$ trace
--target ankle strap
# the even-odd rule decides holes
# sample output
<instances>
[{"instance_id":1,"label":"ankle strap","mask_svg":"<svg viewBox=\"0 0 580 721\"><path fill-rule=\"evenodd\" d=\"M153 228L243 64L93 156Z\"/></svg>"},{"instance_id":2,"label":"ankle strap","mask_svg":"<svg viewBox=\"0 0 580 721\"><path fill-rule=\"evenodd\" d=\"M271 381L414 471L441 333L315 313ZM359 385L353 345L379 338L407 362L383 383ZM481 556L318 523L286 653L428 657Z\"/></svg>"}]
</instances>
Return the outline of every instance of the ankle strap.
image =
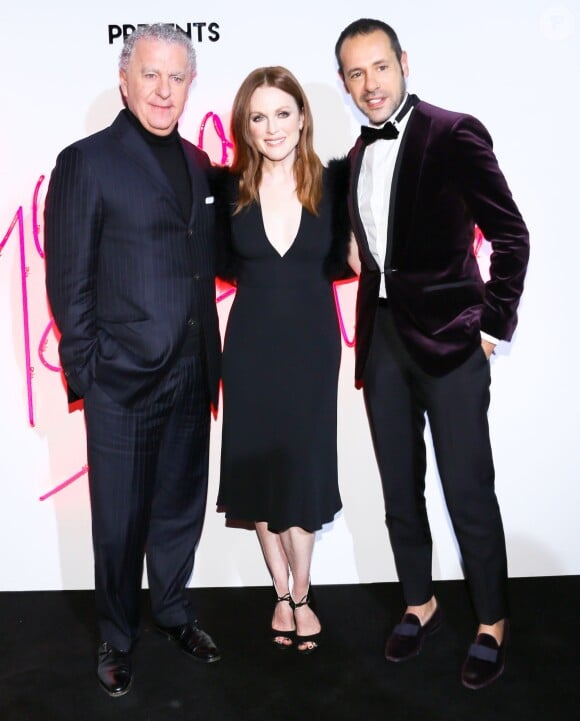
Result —
<instances>
[{"instance_id":1,"label":"ankle strap","mask_svg":"<svg viewBox=\"0 0 580 721\"><path fill-rule=\"evenodd\" d=\"M307 605L309 605L310 601L310 595L308 591L302 598L299 602L295 602L292 598L291 604L294 609Z\"/></svg>"}]
</instances>

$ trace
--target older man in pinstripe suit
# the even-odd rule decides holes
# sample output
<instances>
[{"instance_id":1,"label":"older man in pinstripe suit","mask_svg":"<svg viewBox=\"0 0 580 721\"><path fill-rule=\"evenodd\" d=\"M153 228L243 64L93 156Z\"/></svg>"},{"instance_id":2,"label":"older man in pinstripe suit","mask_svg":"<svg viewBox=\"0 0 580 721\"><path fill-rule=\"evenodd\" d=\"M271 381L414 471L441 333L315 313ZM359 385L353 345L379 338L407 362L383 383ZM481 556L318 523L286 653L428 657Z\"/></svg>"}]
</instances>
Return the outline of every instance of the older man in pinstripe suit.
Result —
<instances>
[{"instance_id":1,"label":"older man in pinstripe suit","mask_svg":"<svg viewBox=\"0 0 580 721\"><path fill-rule=\"evenodd\" d=\"M120 87L126 105L109 128L73 144L59 154L47 192L45 215L47 292L60 337L59 353L71 400L84 398L95 565L95 590L100 641L97 672L99 683L111 697L126 694L132 682L131 649L138 635L140 590L145 556L153 611L157 627L191 657L206 662L219 661L220 653L210 636L199 628L185 591L192 570L206 505L210 404L217 402L220 348L214 284L214 227L213 200L208 183L209 157L180 136L177 128L195 73L195 54L188 36L164 24L141 27L126 40L120 59Z\"/></svg>"}]
</instances>

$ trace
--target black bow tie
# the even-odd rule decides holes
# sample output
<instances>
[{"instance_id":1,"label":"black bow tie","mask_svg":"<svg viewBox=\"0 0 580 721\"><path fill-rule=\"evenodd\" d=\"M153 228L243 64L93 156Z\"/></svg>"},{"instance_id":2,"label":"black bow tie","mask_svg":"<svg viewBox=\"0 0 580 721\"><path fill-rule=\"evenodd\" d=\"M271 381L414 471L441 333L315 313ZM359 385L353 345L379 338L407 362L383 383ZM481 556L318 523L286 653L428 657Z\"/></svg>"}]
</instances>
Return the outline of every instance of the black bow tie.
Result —
<instances>
[{"instance_id":1,"label":"black bow tie","mask_svg":"<svg viewBox=\"0 0 580 721\"><path fill-rule=\"evenodd\" d=\"M392 140L398 138L399 131L393 123L390 121L380 128L376 128L365 126L361 126L361 139L364 147L380 139ZM396 117L394 122L398 123L402 120L410 109L414 106L418 99L415 95L408 95L406 100Z\"/></svg>"},{"instance_id":2,"label":"black bow tie","mask_svg":"<svg viewBox=\"0 0 580 721\"><path fill-rule=\"evenodd\" d=\"M387 122L382 128L375 128L367 126L361 126L361 140L365 146L370 144L380 139L390 140L398 138L399 132L395 126L391 122Z\"/></svg>"}]
</instances>

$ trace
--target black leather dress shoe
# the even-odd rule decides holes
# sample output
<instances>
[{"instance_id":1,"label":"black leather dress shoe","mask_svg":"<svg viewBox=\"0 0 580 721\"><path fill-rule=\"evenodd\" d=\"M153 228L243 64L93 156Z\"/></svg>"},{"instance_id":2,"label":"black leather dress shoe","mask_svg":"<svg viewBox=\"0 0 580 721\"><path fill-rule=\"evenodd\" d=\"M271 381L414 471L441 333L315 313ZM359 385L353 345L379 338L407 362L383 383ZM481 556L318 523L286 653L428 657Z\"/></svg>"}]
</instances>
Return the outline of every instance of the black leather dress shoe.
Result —
<instances>
[{"instance_id":1,"label":"black leather dress shoe","mask_svg":"<svg viewBox=\"0 0 580 721\"><path fill-rule=\"evenodd\" d=\"M179 646L181 650L194 659L207 663L215 662L221 660L221 653L213 641L209 634L200 629L195 622L193 622L171 627L165 627L157 624L156 628Z\"/></svg>"},{"instance_id":2,"label":"black leather dress shoe","mask_svg":"<svg viewBox=\"0 0 580 721\"><path fill-rule=\"evenodd\" d=\"M414 614L408 613L404 615L401 622L393 630L387 641L385 651L385 658L390 661L399 662L412 658L418 655L421 649L425 637L436 632L440 628L442 621L442 614L438 605L433 614L426 624L422 626L418 617Z\"/></svg>"},{"instance_id":3,"label":"black leather dress shoe","mask_svg":"<svg viewBox=\"0 0 580 721\"><path fill-rule=\"evenodd\" d=\"M127 693L130 689L132 678L131 658L128 652L122 651L105 642L98 647L98 659L97 674L99 683L106 693L113 697L118 697Z\"/></svg>"},{"instance_id":4,"label":"black leather dress shoe","mask_svg":"<svg viewBox=\"0 0 580 721\"><path fill-rule=\"evenodd\" d=\"M462 668L461 679L463 685L468 688L476 690L487 686L493 682L503 673L505 664L505 655L509 632L509 625L507 619L504 624L504 633L502 643L498 644L494 637L484 633L478 634L475 641L470 647L465 661Z\"/></svg>"}]
</instances>

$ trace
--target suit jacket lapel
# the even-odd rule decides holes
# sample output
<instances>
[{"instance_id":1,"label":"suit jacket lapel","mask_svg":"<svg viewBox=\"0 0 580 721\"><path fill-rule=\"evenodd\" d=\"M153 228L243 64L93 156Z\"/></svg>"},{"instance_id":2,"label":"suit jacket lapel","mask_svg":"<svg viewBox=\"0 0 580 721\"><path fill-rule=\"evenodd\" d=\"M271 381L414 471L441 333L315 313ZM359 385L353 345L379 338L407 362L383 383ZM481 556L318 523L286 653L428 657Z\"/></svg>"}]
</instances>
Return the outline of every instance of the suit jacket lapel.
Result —
<instances>
[{"instance_id":1,"label":"suit jacket lapel","mask_svg":"<svg viewBox=\"0 0 580 721\"><path fill-rule=\"evenodd\" d=\"M147 143L121 112L110 127L117 137L124 153L135 163L140 166L153 182L161 188L166 196L170 199L177 212L182 215L177 199L168 179Z\"/></svg>"},{"instance_id":2,"label":"suit jacket lapel","mask_svg":"<svg viewBox=\"0 0 580 721\"><path fill-rule=\"evenodd\" d=\"M397 255L404 245L412 227L418 187L431 121L415 110L411 115L399 148L395 165L389 203L388 233L385 266L386 273L397 261ZM351 159L351 186L350 190L351 208L351 216L357 224L356 236L364 240L362 249L367 267L380 270L369 248L367 238L360 216L357 191L364 150L360 136L353 149ZM413 106L420 104L419 98L412 94Z\"/></svg>"},{"instance_id":3,"label":"suit jacket lapel","mask_svg":"<svg viewBox=\"0 0 580 721\"><path fill-rule=\"evenodd\" d=\"M358 246L363 251L365 264L368 268L372 268L378 271L379 267L369 248L367 236L360 216L360 212L358 202L358 186L360 173L364 151L364 146L359 136L352 151L351 158L351 167L349 197L351 206L350 209L350 215L356 225L355 232L356 237L363 241L362 246Z\"/></svg>"},{"instance_id":4,"label":"suit jacket lapel","mask_svg":"<svg viewBox=\"0 0 580 721\"><path fill-rule=\"evenodd\" d=\"M415 109L411 114L397 159L393 179L390 202L386 261L385 265L387 269L397 265L397 257L404 247L408 239L412 234L419 185L431 124L431 120Z\"/></svg>"},{"instance_id":5,"label":"suit jacket lapel","mask_svg":"<svg viewBox=\"0 0 580 721\"><path fill-rule=\"evenodd\" d=\"M191 183L192 200L191 207L191 215L190 222L193 222L201 199L205 201L208 191L208 187L205 173L197 161L193 152L188 152L187 148L182 144L183 150L186 160Z\"/></svg>"}]
</instances>

